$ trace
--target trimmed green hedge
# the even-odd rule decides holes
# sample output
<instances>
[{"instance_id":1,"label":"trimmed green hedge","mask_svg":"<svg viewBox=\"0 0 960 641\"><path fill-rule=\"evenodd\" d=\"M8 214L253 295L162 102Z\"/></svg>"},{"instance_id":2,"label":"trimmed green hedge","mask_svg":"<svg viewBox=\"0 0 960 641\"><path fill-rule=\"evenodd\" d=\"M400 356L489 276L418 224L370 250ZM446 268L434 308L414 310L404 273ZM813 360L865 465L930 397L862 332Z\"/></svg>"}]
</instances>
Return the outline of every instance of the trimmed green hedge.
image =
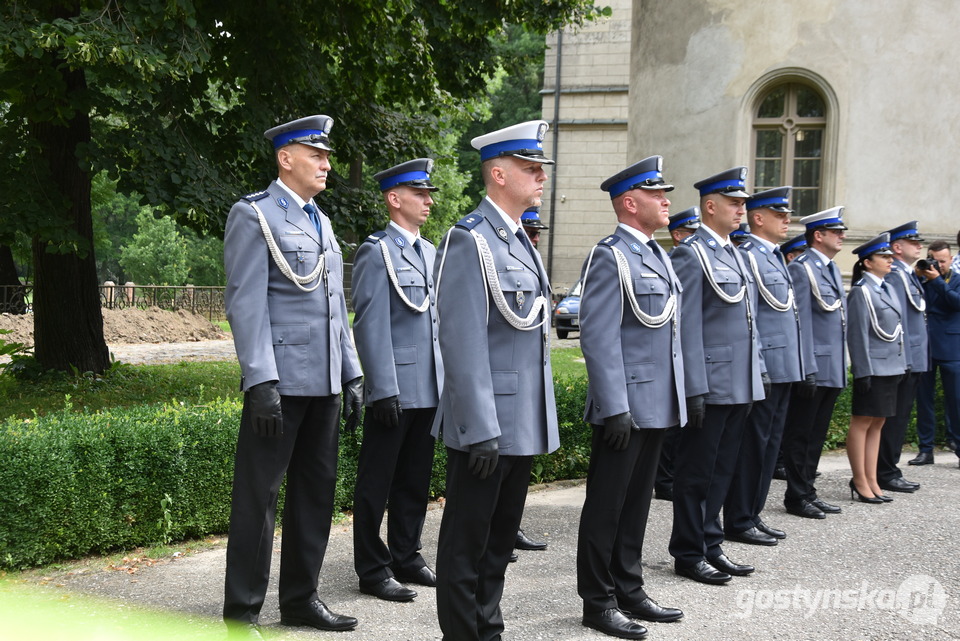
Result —
<instances>
[{"instance_id":1,"label":"trimmed green hedge","mask_svg":"<svg viewBox=\"0 0 960 641\"><path fill-rule=\"evenodd\" d=\"M92 413L73 411L72 407L32 420L9 419L0 426L0 568L17 569L84 555L159 543L228 530L234 449L241 410L239 400L219 400L203 405L186 406L178 404L144 406ZM563 446L557 454L537 457L534 468L536 481L585 476L589 453L589 435L581 417L586 384L583 380L557 383L557 396ZM336 500L339 510L350 510L362 433L342 434ZM442 445L438 444L431 490L434 497L444 494L446 456Z\"/></svg>"},{"instance_id":2,"label":"trimmed green hedge","mask_svg":"<svg viewBox=\"0 0 960 641\"><path fill-rule=\"evenodd\" d=\"M49 415L28 420L10 419L0 424L0 558L1 568L14 569L46 564L56 560L225 532L228 527L234 449L241 410L240 400L219 400L200 405L150 405L92 413L74 411L70 406ZM561 445L557 452L534 458L532 480L538 483L586 476L590 451L590 431L582 419L587 380L574 378L558 380L555 385ZM350 510L362 432L341 435L336 504L339 510ZM838 400L827 447L842 446L849 420L849 390ZM434 497L444 495L446 455L442 444L437 443L431 492Z\"/></svg>"}]
</instances>

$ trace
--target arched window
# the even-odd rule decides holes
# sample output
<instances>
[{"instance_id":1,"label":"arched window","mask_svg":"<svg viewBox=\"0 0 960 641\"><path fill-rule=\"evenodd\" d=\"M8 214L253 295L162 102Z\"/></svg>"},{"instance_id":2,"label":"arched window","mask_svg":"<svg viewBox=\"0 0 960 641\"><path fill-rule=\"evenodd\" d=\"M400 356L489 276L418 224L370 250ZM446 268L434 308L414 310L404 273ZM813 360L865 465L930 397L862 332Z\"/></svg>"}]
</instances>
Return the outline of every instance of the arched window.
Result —
<instances>
[{"instance_id":1,"label":"arched window","mask_svg":"<svg viewBox=\"0 0 960 641\"><path fill-rule=\"evenodd\" d=\"M823 156L827 118L825 101L821 95L809 85L791 82L773 87L759 100L753 119L753 164L754 192L785 185L792 185L792 206L798 218L819 211L825 207L820 203L823 180Z\"/></svg>"}]
</instances>

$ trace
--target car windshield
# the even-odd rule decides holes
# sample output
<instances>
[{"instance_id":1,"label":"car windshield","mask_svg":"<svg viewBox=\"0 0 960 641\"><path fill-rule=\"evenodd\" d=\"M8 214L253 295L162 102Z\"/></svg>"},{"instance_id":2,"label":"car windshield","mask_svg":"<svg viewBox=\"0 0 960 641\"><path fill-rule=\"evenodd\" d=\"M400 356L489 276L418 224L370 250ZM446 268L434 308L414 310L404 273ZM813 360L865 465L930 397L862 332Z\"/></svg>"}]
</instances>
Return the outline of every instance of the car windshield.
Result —
<instances>
[{"instance_id":1,"label":"car windshield","mask_svg":"<svg viewBox=\"0 0 960 641\"><path fill-rule=\"evenodd\" d=\"M577 281L576 283L567 294L568 297L576 296L577 297L581 296L581 281Z\"/></svg>"}]
</instances>

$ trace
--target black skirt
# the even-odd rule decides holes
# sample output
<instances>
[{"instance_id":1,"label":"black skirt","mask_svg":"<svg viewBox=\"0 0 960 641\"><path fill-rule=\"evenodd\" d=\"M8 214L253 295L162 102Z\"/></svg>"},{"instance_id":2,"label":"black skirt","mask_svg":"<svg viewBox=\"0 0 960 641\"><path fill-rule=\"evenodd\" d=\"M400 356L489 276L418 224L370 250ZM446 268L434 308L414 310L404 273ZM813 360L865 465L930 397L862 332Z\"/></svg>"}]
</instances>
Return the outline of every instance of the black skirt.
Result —
<instances>
[{"instance_id":1,"label":"black skirt","mask_svg":"<svg viewBox=\"0 0 960 641\"><path fill-rule=\"evenodd\" d=\"M852 414L856 416L879 417L893 417L897 412L898 387L903 375L894 375L892 376L871 376L871 388L865 393L859 393L855 383L852 398Z\"/></svg>"}]
</instances>

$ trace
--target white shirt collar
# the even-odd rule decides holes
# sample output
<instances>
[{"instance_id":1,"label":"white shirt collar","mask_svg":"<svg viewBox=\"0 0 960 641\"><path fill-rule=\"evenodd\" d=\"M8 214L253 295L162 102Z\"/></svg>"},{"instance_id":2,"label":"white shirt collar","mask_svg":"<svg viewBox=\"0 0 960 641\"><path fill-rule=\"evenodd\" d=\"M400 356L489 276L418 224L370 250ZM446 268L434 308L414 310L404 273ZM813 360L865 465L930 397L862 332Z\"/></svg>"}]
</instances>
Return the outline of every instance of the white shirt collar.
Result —
<instances>
[{"instance_id":1,"label":"white shirt collar","mask_svg":"<svg viewBox=\"0 0 960 641\"><path fill-rule=\"evenodd\" d=\"M623 230L632 235L639 240L642 244L647 244L650 238L641 231L635 228L629 226L622 223L618 223L618 228Z\"/></svg>"},{"instance_id":2,"label":"white shirt collar","mask_svg":"<svg viewBox=\"0 0 960 641\"><path fill-rule=\"evenodd\" d=\"M872 281L877 287L882 286L883 280L874 274L868 271L863 271L862 276L867 278Z\"/></svg>"},{"instance_id":3,"label":"white shirt collar","mask_svg":"<svg viewBox=\"0 0 960 641\"><path fill-rule=\"evenodd\" d=\"M824 255L822 252L813 247L809 247L810 251L811 251L825 264L823 265L828 265L832 260Z\"/></svg>"},{"instance_id":4,"label":"white shirt collar","mask_svg":"<svg viewBox=\"0 0 960 641\"><path fill-rule=\"evenodd\" d=\"M277 184L286 191L289 192L288 193L302 210L307 201L305 201L291 189L278 177L276 180ZM312 198L309 202L316 207L316 206ZM319 206L316 210L320 211ZM303 212L306 217L306 212Z\"/></svg>"},{"instance_id":5,"label":"white shirt collar","mask_svg":"<svg viewBox=\"0 0 960 641\"><path fill-rule=\"evenodd\" d=\"M718 233L705 224L701 224L701 228L711 235L718 242L721 247L725 247L730 244L729 236L725 238L721 237Z\"/></svg>"},{"instance_id":6,"label":"white shirt collar","mask_svg":"<svg viewBox=\"0 0 960 641\"><path fill-rule=\"evenodd\" d=\"M764 247L771 253L778 247L778 245L756 235L750 234L750 239Z\"/></svg>"},{"instance_id":7,"label":"white shirt collar","mask_svg":"<svg viewBox=\"0 0 960 641\"><path fill-rule=\"evenodd\" d=\"M419 239L420 236L419 233L413 234L407 230L403 228L391 220L389 223L389 225L402 235L403 238L412 246L415 241Z\"/></svg>"},{"instance_id":8,"label":"white shirt collar","mask_svg":"<svg viewBox=\"0 0 960 641\"><path fill-rule=\"evenodd\" d=\"M491 199L487 196L485 196L485 200L499 213L511 234L516 235L516 233L520 228L519 223L515 221Z\"/></svg>"}]
</instances>

